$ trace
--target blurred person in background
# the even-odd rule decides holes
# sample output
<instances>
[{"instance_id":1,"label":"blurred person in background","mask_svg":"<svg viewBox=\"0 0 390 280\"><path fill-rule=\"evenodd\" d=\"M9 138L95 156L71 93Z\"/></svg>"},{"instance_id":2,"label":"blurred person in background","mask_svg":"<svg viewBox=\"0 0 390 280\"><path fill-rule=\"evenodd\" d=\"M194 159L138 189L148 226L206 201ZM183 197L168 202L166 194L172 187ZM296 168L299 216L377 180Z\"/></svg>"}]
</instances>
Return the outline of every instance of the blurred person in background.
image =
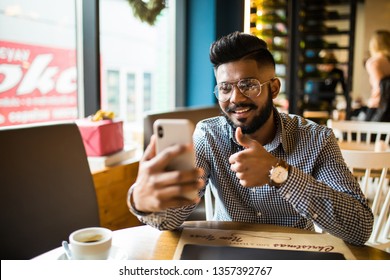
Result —
<instances>
[{"instance_id":1,"label":"blurred person in background","mask_svg":"<svg viewBox=\"0 0 390 280\"><path fill-rule=\"evenodd\" d=\"M390 121L390 104L389 106L390 98L390 31L386 30L376 30L373 34L369 42L369 48L370 56L365 65L367 71L369 76L369 82L371 86L371 93L368 102L368 108L366 117L366 121Z\"/></svg>"},{"instance_id":2,"label":"blurred person in background","mask_svg":"<svg viewBox=\"0 0 390 280\"><path fill-rule=\"evenodd\" d=\"M342 94L344 97L346 93L346 87L344 74L343 70L337 67L338 60L333 52L329 51L322 51L319 56L323 59L324 63L318 65L318 70L319 70L324 81L323 85L321 87L321 92L328 98L323 98L323 100L328 102L329 111L332 111L336 106L335 102L337 94ZM338 92L338 84L343 91Z\"/></svg>"}]
</instances>

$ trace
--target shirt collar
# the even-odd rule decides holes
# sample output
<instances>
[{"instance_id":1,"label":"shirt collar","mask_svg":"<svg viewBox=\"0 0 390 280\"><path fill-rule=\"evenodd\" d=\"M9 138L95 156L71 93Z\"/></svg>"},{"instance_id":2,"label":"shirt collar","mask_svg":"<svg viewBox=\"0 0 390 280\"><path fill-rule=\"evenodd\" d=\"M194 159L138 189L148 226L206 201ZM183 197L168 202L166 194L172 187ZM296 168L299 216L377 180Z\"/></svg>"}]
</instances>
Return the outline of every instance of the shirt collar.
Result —
<instances>
[{"instance_id":1,"label":"shirt collar","mask_svg":"<svg viewBox=\"0 0 390 280\"><path fill-rule=\"evenodd\" d=\"M273 108L275 121L277 128L274 139L269 143L264 146L264 147L267 151L271 151L276 149L281 145L285 153L289 153L289 146L287 142L287 139L286 134L287 134L283 120L281 115L278 110L275 107Z\"/></svg>"}]
</instances>

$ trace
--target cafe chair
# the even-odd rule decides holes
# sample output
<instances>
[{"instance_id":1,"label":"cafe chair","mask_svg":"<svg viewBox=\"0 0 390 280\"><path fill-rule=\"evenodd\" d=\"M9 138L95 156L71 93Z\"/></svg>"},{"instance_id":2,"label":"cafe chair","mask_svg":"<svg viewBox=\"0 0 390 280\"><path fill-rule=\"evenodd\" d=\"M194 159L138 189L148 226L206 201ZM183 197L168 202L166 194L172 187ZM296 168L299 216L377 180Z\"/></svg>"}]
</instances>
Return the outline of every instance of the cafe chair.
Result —
<instances>
[{"instance_id":1,"label":"cafe chair","mask_svg":"<svg viewBox=\"0 0 390 280\"><path fill-rule=\"evenodd\" d=\"M390 151L383 152L352 150L341 150L344 159L347 165L357 179L363 192L368 199L369 203L374 215L374 225L372 234L367 244L386 250L390 250L390 188L389 184L390 172Z\"/></svg>"},{"instance_id":2,"label":"cafe chair","mask_svg":"<svg viewBox=\"0 0 390 280\"><path fill-rule=\"evenodd\" d=\"M330 119L327 122L327 127L332 128L336 137L341 142L352 142L363 143L368 144L377 142L381 140L388 144L390 143L390 122L370 122L362 121L342 120L338 121Z\"/></svg>"},{"instance_id":3,"label":"cafe chair","mask_svg":"<svg viewBox=\"0 0 390 280\"><path fill-rule=\"evenodd\" d=\"M168 111L155 111L147 112L144 116L143 124L144 132L144 150L150 142L150 138L153 134L153 123L158 119L189 119L195 125L200 121L204 119L217 116L221 114L219 106L202 106L198 107L184 107L176 108L172 110Z\"/></svg>"},{"instance_id":4,"label":"cafe chair","mask_svg":"<svg viewBox=\"0 0 390 280\"><path fill-rule=\"evenodd\" d=\"M93 180L89 167L86 154L78 127L75 123L52 123L0 128L0 200L1 214L0 223L2 227L0 236L1 250L1 259L30 259L59 246L63 240L68 240L69 234L76 229L100 225L98 207Z\"/></svg>"},{"instance_id":5,"label":"cafe chair","mask_svg":"<svg viewBox=\"0 0 390 280\"><path fill-rule=\"evenodd\" d=\"M213 117L221 115L221 112L219 106L199 106L201 107L176 108L170 111L156 112L147 112L144 118L144 148L146 148L150 141L150 137L152 136L153 132L153 123L158 119L172 119L179 118L188 119L195 125L200 121L204 119ZM211 191L207 185L204 197L199 204L197 208L190 216L187 220L211 220L213 211L212 202L213 201Z\"/></svg>"}]
</instances>

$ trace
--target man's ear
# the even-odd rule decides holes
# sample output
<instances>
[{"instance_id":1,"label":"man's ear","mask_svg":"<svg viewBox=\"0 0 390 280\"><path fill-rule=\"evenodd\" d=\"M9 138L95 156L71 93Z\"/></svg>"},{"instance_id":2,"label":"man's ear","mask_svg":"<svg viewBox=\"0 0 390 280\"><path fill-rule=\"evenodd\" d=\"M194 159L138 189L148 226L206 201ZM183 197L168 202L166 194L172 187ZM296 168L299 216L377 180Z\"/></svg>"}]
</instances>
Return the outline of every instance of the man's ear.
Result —
<instances>
[{"instance_id":1,"label":"man's ear","mask_svg":"<svg viewBox=\"0 0 390 280\"><path fill-rule=\"evenodd\" d=\"M272 97L273 99L277 97L279 93L281 85L281 83L279 79L278 78L274 78L271 83L271 87Z\"/></svg>"}]
</instances>

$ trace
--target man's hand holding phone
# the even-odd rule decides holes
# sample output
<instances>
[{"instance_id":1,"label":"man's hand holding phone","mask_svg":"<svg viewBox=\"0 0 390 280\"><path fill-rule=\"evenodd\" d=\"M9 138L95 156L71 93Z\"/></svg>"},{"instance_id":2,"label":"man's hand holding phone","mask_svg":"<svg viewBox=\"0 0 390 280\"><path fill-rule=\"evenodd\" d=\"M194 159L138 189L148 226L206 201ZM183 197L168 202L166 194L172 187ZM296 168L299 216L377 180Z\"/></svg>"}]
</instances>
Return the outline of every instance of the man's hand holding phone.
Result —
<instances>
[{"instance_id":1,"label":"man's hand holding phone","mask_svg":"<svg viewBox=\"0 0 390 280\"><path fill-rule=\"evenodd\" d=\"M171 208L175 208L196 203L200 200L198 193L204 186L204 181L200 179L203 174L203 170L195 168L195 159L192 139L193 125L186 120L175 120L174 122L167 120L156 121L154 128L155 132L151 139L150 143L141 159L136 183L133 187L132 197L129 197L129 201L137 211L146 212L157 212Z\"/></svg>"}]
</instances>

